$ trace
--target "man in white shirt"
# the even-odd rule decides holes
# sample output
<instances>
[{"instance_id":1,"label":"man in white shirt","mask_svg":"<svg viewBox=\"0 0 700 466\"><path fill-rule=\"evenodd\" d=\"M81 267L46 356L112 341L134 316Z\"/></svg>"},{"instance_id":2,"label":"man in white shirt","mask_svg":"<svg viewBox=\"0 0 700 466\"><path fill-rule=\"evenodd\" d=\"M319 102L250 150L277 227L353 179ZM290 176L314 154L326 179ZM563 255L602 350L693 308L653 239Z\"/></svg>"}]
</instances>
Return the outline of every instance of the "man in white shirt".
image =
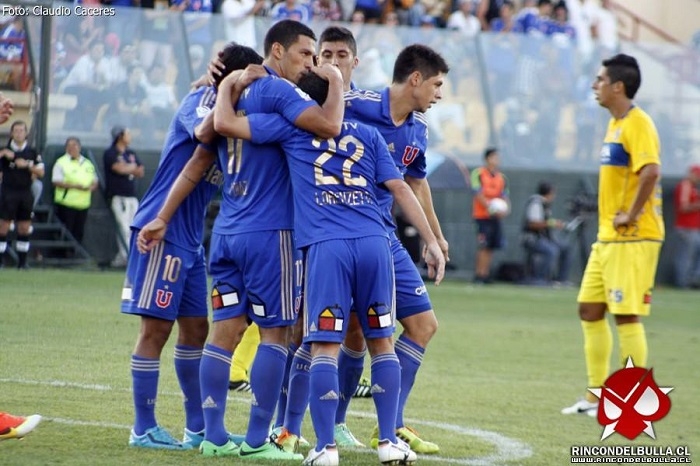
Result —
<instances>
[{"instance_id":1,"label":"man in white shirt","mask_svg":"<svg viewBox=\"0 0 700 466\"><path fill-rule=\"evenodd\" d=\"M449 16L447 23L447 29L457 30L467 37L472 38L482 29L479 21L473 13L473 0L458 0L458 9Z\"/></svg>"},{"instance_id":2,"label":"man in white shirt","mask_svg":"<svg viewBox=\"0 0 700 466\"><path fill-rule=\"evenodd\" d=\"M221 12L225 20L227 40L256 49L257 47L257 42L254 17L265 5L265 0L224 0L221 6Z\"/></svg>"}]
</instances>

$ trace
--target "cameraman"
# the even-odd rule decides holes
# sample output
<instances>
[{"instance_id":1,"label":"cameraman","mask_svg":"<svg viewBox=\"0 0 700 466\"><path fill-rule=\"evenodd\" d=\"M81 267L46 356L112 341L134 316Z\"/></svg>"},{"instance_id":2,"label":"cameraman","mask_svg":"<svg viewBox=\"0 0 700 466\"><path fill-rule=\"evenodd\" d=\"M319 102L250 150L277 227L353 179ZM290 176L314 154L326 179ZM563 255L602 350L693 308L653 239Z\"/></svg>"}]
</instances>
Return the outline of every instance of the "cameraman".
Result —
<instances>
[{"instance_id":1,"label":"cameraman","mask_svg":"<svg viewBox=\"0 0 700 466\"><path fill-rule=\"evenodd\" d=\"M538 282L549 283L554 276L554 268L558 264L555 284L571 284L568 280L570 268L570 248L568 242L562 241L554 237L553 230L559 230L565 228L565 222L551 217L551 205L555 197L555 189L549 182L540 182L537 189L537 194L532 195L526 204L523 225L522 243L528 254L533 257L533 278Z\"/></svg>"}]
</instances>

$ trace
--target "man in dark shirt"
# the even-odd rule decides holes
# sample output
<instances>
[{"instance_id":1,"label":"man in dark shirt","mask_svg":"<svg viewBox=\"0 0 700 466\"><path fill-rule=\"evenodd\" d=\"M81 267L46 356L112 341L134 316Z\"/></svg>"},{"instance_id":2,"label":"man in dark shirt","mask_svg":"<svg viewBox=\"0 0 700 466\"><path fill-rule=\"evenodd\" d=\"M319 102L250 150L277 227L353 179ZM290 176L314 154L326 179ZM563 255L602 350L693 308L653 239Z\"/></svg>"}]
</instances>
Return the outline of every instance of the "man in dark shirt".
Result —
<instances>
[{"instance_id":1,"label":"man in dark shirt","mask_svg":"<svg viewBox=\"0 0 700 466\"><path fill-rule=\"evenodd\" d=\"M138 200L136 190L135 179L144 177L144 167L134 152L128 147L131 141L131 135L129 130L122 126L116 126L111 129L112 144L104 153L103 157L108 201L113 212L118 226L118 253L111 263L113 267L125 267L128 254L128 243L130 236L130 227L138 206Z\"/></svg>"},{"instance_id":2,"label":"man in dark shirt","mask_svg":"<svg viewBox=\"0 0 700 466\"><path fill-rule=\"evenodd\" d=\"M30 245L29 238L31 230L31 218L34 201L32 190L33 177L40 178L44 176L44 165L40 154L27 143L27 127L24 122L18 120L11 125L11 138L6 148L0 150L0 166L2 173L2 182L0 190L0 259L8 248L7 237L12 222L15 222L17 234L15 247L19 257L18 268L23 269L27 267L27 255Z\"/></svg>"}]
</instances>

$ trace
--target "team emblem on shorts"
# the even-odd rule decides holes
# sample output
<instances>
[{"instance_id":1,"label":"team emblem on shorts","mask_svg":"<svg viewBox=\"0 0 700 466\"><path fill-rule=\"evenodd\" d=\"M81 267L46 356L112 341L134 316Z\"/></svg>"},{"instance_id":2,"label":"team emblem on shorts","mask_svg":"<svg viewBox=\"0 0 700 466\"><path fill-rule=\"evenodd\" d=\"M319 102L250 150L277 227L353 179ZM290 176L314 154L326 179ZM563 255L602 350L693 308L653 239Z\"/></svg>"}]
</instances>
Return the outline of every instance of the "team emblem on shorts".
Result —
<instances>
[{"instance_id":1,"label":"team emblem on shorts","mask_svg":"<svg viewBox=\"0 0 700 466\"><path fill-rule=\"evenodd\" d=\"M218 284L213 287L211 294L212 307L214 311L230 306L238 304L239 302L238 292L234 288L227 284Z\"/></svg>"},{"instance_id":2,"label":"team emblem on shorts","mask_svg":"<svg viewBox=\"0 0 700 466\"><path fill-rule=\"evenodd\" d=\"M391 311L389 307L384 304L380 303L376 303L369 307L367 312L368 320L368 324L370 328L375 329L385 328L392 325L392 320Z\"/></svg>"},{"instance_id":3,"label":"team emblem on shorts","mask_svg":"<svg viewBox=\"0 0 700 466\"><path fill-rule=\"evenodd\" d=\"M344 319L343 320L341 308L337 306L328 307L323 310L319 316L318 321L318 329L321 331L329 331L342 332Z\"/></svg>"},{"instance_id":4,"label":"team emblem on shorts","mask_svg":"<svg viewBox=\"0 0 700 466\"><path fill-rule=\"evenodd\" d=\"M167 308L170 304L172 299L173 293L169 291L158 289L156 291L156 295L155 304L160 308Z\"/></svg>"}]
</instances>

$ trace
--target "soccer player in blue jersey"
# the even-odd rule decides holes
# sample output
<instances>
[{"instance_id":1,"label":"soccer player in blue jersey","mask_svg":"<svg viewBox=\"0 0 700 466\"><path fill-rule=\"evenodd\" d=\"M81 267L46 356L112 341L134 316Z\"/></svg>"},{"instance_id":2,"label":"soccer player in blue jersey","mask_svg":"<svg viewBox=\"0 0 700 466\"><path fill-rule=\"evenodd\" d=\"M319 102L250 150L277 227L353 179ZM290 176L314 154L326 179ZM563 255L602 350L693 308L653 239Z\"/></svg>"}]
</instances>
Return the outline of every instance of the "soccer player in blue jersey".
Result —
<instances>
[{"instance_id":1,"label":"soccer player in blue jersey","mask_svg":"<svg viewBox=\"0 0 700 466\"><path fill-rule=\"evenodd\" d=\"M135 420L129 441L130 446L140 447L185 450L199 445L203 438L204 422L200 394L199 373L202 350L208 331L207 286L202 243L203 222L206 207L222 180L221 172L215 165L209 164L203 180L194 187L194 192L175 215L166 219L170 224L165 240L147 254L139 254L135 243L139 230L158 213L171 185L194 152L215 150L205 144L214 139L212 112L217 91L209 86L192 92L186 96L171 123L157 170L152 183L141 202L133 222L130 253L122 295L121 312L141 316L141 328L131 360ZM179 442L156 422L155 412L161 353L176 320L179 327L178 338L175 348L175 368L185 400L184 404L186 419L184 441ZM251 63L260 63L263 59L250 48L230 44L224 51L222 59L226 67L225 74L235 69L241 69Z\"/></svg>"},{"instance_id":2,"label":"soccer player in blue jersey","mask_svg":"<svg viewBox=\"0 0 700 466\"><path fill-rule=\"evenodd\" d=\"M322 33L320 43L320 63L330 63L338 66L344 79L346 104L345 119L355 119L376 127L385 139L394 160L418 199L448 261L448 244L443 235L433 205L430 187L427 180L425 155L428 138L427 122L423 113L442 98L441 87L449 68L443 57L429 47L417 44L406 47L398 54L394 67L392 84L380 93L350 89L352 71L357 65L357 47L352 33L345 28L331 27ZM410 256L397 237L391 212L392 198L385 194L379 198L385 222L391 241L396 283L396 315L404 330L395 343L395 350L401 364L401 389L396 425L397 435L409 444L417 453L437 453L440 449L436 444L422 440L414 431L406 426L403 419L403 412L426 348L437 329L438 325L427 291L420 275ZM345 418L349 402L362 373L364 361L364 343L360 332L352 331L353 326L341 348L340 365L342 394L336 421L336 440L345 447L359 443L347 428ZM376 446L376 430L371 439L371 445Z\"/></svg>"},{"instance_id":3,"label":"soccer player in blue jersey","mask_svg":"<svg viewBox=\"0 0 700 466\"><path fill-rule=\"evenodd\" d=\"M292 205L289 175L281 148L277 144L260 145L229 137L219 149L219 158L225 175L221 208L214 226L211 244L210 269L213 280L212 299L213 325L209 343L205 346L202 361L202 395L207 436L200 449L207 456L231 455L236 447L228 440L223 422L232 354L248 324L247 319L253 320L260 328L261 342L251 369L250 382L255 402L252 406L245 440L237 453L243 459L301 459L301 456L286 452L268 441L270 423L282 384L287 356L287 330L296 320L295 271L300 272L301 259L294 246L292 235ZM237 110L246 113L279 113L289 122L325 138L339 133L343 114L342 79L330 70L319 70L331 79L328 99L320 106L292 84L313 67L316 39L312 30L299 22L287 20L276 23L267 33L264 43L265 59L264 64L269 76L256 81L244 91ZM219 88L222 95L243 93L231 78ZM215 111L215 129L223 136L229 136L217 117L218 107ZM227 102L219 101L219 108L230 106Z\"/></svg>"},{"instance_id":4,"label":"soccer player in blue jersey","mask_svg":"<svg viewBox=\"0 0 700 466\"><path fill-rule=\"evenodd\" d=\"M293 187L295 236L299 247L304 249L306 257L304 286L305 306L305 343L311 343L310 388L310 405L317 443L303 464L336 466L339 462L334 435L334 420L339 396L337 356L353 307L365 335L372 359L372 383L380 430L378 452L381 463L412 464L417 457L405 443L397 439L394 426L399 390L400 366L393 349L392 337L394 328L392 255L378 197L381 191L393 196L419 230L427 246L426 259L430 274L439 283L444 273L445 258L420 205L397 168L382 137L373 127L345 119L340 136L324 140L290 125L276 115L252 114L237 116L229 108L222 117L229 132L257 143L281 142L286 155ZM321 103L325 97L323 80L312 72L300 80L300 88L308 91Z\"/></svg>"}]
</instances>

